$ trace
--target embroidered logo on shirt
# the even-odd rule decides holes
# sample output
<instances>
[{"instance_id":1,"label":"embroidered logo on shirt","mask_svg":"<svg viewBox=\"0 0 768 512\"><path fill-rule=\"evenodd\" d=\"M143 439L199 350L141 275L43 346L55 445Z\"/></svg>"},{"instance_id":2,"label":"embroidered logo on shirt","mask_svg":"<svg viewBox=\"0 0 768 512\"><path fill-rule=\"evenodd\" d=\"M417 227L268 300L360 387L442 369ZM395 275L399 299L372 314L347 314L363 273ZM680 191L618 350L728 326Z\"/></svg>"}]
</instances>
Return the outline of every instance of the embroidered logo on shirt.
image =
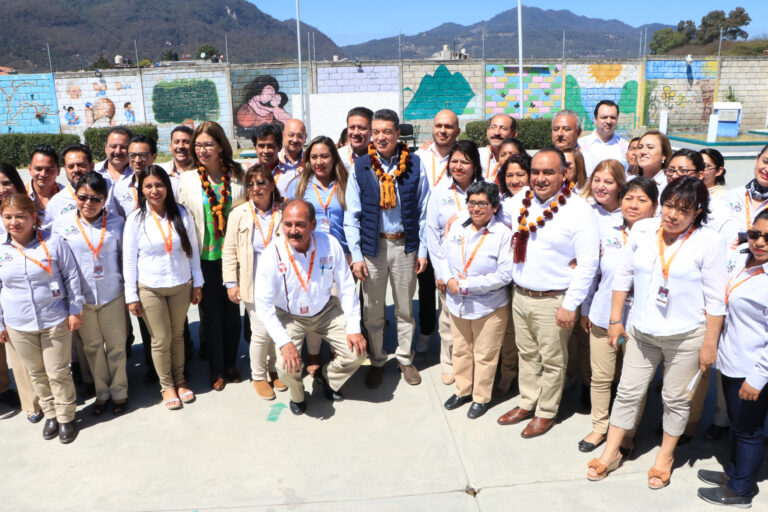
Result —
<instances>
[{"instance_id":1,"label":"embroidered logo on shirt","mask_svg":"<svg viewBox=\"0 0 768 512\"><path fill-rule=\"evenodd\" d=\"M13 255L9 253L4 253L6 254L0 254L0 265L3 264L13 261Z\"/></svg>"},{"instance_id":2,"label":"embroidered logo on shirt","mask_svg":"<svg viewBox=\"0 0 768 512\"><path fill-rule=\"evenodd\" d=\"M286 264L282 262L281 261L278 265L278 271L280 275L282 275L286 273L288 269Z\"/></svg>"},{"instance_id":3,"label":"embroidered logo on shirt","mask_svg":"<svg viewBox=\"0 0 768 512\"><path fill-rule=\"evenodd\" d=\"M75 226L67 226L64 230L64 236L67 237L77 235L80 233L79 229Z\"/></svg>"},{"instance_id":4,"label":"embroidered logo on shirt","mask_svg":"<svg viewBox=\"0 0 768 512\"><path fill-rule=\"evenodd\" d=\"M320 257L319 260L320 265L324 265L330 267L333 263L333 255L325 257Z\"/></svg>"}]
</instances>

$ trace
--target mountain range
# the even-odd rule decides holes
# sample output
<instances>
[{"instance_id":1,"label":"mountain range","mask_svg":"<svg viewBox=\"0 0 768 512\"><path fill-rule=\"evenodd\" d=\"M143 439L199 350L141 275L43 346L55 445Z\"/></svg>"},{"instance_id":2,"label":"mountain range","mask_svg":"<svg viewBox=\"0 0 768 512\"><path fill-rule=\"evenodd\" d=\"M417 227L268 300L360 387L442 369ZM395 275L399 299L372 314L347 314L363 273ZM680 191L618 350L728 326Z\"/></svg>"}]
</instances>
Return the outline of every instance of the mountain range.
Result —
<instances>
[{"instance_id":1,"label":"mountain range","mask_svg":"<svg viewBox=\"0 0 768 512\"><path fill-rule=\"evenodd\" d=\"M43 72L49 69L46 42L50 45L52 65L55 71L76 70L87 66L102 56L111 61L116 54L135 59L134 39L137 45L139 59L148 58L157 62L167 50L194 55L202 44L211 43L224 55L227 36L230 63L245 63L294 60L296 55L296 20L277 20L245 0L166 0L162 2L132 0L0 0L6 27L16 27L12 30L0 31L0 66L9 66L24 72ZM562 56L562 37L565 29L566 58L635 58L639 53L641 27L632 27L620 21L589 18L564 10L544 10L533 7L523 7L524 58L557 58ZM454 23L446 23L418 34L402 36L400 51L404 59L428 59L445 44L465 49L472 59L483 55L483 27L485 31L485 58L517 58L517 10L511 8L486 21L466 26ZM350 58L391 60L399 58L398 36L340 47L318 29L302 22L303 46L306 51L306 32L314 32L315 55L318 60L330 60L333 55ZM666 25L648 24L648 40L654 31Z\"/></svg>"}]
</instances>

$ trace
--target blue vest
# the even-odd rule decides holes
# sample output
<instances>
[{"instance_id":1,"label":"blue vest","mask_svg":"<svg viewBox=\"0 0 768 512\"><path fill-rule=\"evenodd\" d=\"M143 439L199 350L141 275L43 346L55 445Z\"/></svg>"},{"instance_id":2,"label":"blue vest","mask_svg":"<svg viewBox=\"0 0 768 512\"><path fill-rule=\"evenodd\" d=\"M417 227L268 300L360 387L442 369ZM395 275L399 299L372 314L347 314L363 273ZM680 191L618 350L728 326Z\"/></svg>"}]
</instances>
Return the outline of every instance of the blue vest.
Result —
<instances>
[{"instance_id":1,"label":"blue vest","mask_svg":"<svg viewBox=\"0 0 768 512\"><path fill-rule=\"evenodd\" d=\"M378 256L380 232L380 184L371 168L370 156L366 154L355 160L355 175L360 190L361 208L360 228L361 238L361 252L365 255L372 257ZM420 158L412 152L408 170L397 179L398 192L405 238L405 254L418 250L419 245L419 200Z\"/></svg>"}]
</instances>

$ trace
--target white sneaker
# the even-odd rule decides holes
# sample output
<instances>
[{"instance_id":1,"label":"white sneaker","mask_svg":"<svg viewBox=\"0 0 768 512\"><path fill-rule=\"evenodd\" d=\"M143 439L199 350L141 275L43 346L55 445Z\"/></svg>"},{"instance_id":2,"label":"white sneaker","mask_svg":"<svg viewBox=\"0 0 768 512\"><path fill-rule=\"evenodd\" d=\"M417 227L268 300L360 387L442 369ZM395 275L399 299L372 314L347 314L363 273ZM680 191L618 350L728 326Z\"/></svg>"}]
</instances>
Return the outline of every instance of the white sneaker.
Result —
<instances>
[{"instance_id":1,"label":"white sneaker","mask_svg":"<svg viewBox=\"0 0 768 512\"><path fill-rule=\"evenodd\" d=\"M419 338L414 347L415 352L420 353L425 353L429 351L430 347L430 341L432 336L430 335L420 334Z\"/></svg>"}]
</instances>

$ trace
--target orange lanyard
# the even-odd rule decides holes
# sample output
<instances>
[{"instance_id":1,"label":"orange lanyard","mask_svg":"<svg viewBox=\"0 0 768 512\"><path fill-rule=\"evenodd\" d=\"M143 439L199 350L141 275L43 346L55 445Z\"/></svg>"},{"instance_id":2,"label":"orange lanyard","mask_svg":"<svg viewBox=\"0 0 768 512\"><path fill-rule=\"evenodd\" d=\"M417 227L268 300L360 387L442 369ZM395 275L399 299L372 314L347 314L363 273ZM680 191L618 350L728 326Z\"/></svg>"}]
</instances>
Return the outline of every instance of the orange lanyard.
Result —
<instances>
[{"instance_id":1,"label":"orange lanyard","mask_svg":"<svg viewBox=\"0 0 768 512\"><path fill-rule=\"evenodd\" d=\"M52 264L49 252L46 245L40 230L37 230L37 236L40 243L44 251L48 263L44 266L42 262L31 257L24 252L23 249L14 242L12 244L24 257L45 271L52 277Z\"/></svg>"},{"instance_id":2,"label":"orange lanyard","mask_svg":"<svg viewBox=\"0 0 768 512\"><path fill-rule=\"evenodd\" d=\"M746 222L747 230L752 229L752 214L751 216L752 199L748 191L745 194L745 205L746 207L745 211L746 215ZM764 201L757 207L756 214L763 210L767 204L768 206L768 200Z\"/></svg>"},{"instance_id":3,"label":"orange lanyard","mask_svg":"<svg viewBox=\"0 0 768 512\"><path fill-rule=\"evenodd\" d=\"M307 276L306 282L302 280L302 278L294 259L293 254L288 245L287 239L284 240L286 251L289 257L292 266L297 278L301 286L305 293L307 292L313 270L315 256L316 246L313 234L313 244L314 246L310 256L310 264Z\"/></svg>"},{"instance_id":4,"label":"orange lanyard","mask_svg":"<svg viewBox=\"0 0 768 512\"><path fill-rule=\"evenodd\" d=\"M318 201L323 210L323 213L327 215L327 210L331 202L335 192L336 186L335 181L332 187L331 187L329 195L326 203L323 202L319 193L317 185L313 183L314 190ZM327 192L327 189L323 188L323 190ZM322 183L321 186L322 188Z\"/></svg>"},{"instance_id":5,"label":"orange lanyard","mask_svg":"<svg viewBox=\"0 0 768 512\"><path fill-rule=\"evenodd\" d=\"M254 221L260 233L264 247L266 248L270 241L272 236L274 225L275 217L274 212L270 215L271 219L266 239L264 236L263 230L262 230L259 219L257 215L254 207L253 202L249 201L249 203Z\"/></svg>"},{"instance_id":6,"label":"orange lanyard","mask_svg":"<svg viewBox=\"0 0 768 512\"><path fill-rule=\"evenodd\" d=\"M658 242L660 261L662 267L662 271L665 281L668 281L670 265L683 245L693 232L696 227L691 226L680 244L667 262L665 259L665 245L663 239L663 228L658 229Z\"/></svg>"},{"instance_id":7,"label":"orange lanyard","mask_svg":"<svg viewBox=\"0 0 768 512\"><path fill-rule=\"evenodd\" d=\"M627 234L625 229L623 225L621 228L623 242L623 246L625 246L627 242Z\"/></svg>"},{"instance_id":8,"label":"orange lanyard","mask_svg":"<svg viewBox=\"0 0 768 512\"><path fill-rule=\"evenodd\" d=\"M351 145L347 144L349 159L352 165L353 166L354 166L355 160L353 154L351 150Z\"/></svg>"},{"instance_id":9,"label":"orange lanyard","mask_svg":"<svg viewBox=\"0 0 768 512\"><path fill-rule=\"evenodd\" d=\"M464 273L466 274L472 263L478 251L482 245L488 233L487 227L484 232L475 248L470 256L469 260L465 260L465 248L464 250L465 243L465 239L463 236L462 239L461 249L462 255L462 260L464 264Z\"/></svg>"},{"instance_id":10,"label":"orange lanyard","mask_svg":"<svg viewBox=\"0 0 768 512\"><path fill-rule=\"evenodd\" d=\"M491 170L490 166L491 162L491 159L493 155L491 149L489 148L488 162L486 167L487 171L486 179L492 180L495 179L500 163L501 162L497 162L493 170L491 176Z\"/></svg>"},{"instance_id":11,"label":"orange lanyard","mask_svg":"<svg viewBox=\"0 0 768 512\"><path fill-rule=\"evenodd\" d=\"M82 235L85 240L87 245L93 253L95 258L98 259L99 253L102 248L104 243L107 226L107 213L105 209L102 216L102 224L99 244L97 248L94 248L86 234L82 224L79 217L80 217L79 212L76 215L76 221Z\"/></svg>"},{"instance_id":12,"label":"orange lanyard","mask_svg":"<svg viewBox=\"0 0 768 512\"><path fill-rule=\"evenodd\" d=\"M167 221L169 233L168 237L166 237L158 217L153 210L151 212L154 220L163 238L165 245L167 253L171 255L173 243L172 234L172 230L171 223L169 218L167 218Z\"/></svg>"},{"instance_id":13,"label":"orange lanyard","mask_svg":"<svg viewBox=\"0 0 768 512\"><path fill-rule=\"evenodd\" d=\"M276 186L279 181L279 180L283 173L279 166L277 166L275 167L276 171L274 177L275 184Z\"/></svg>"},{"instance_id":14,"label":"orange lanyard","mask_svg":"<svg viewBox=\"0 0 768 512\"><path fill-rule=\"evenodd\" d=\"M67 187L72 197L76 202L77 200L77 198L70 184L67 184Z\"/></svg>"},{"instance_id":15,"label":"orange lanyard","mask_svg":"<svg viewBox=\"0 0 768 512\"><path fill-rule=\"evenodd\" d=\"M435 155L433 150L431 150L432 160L432 179L433 187L437 186L441 180L445 173L448 166L448 162L446 161L445 165L437 178L435 182L435 172L436 164Z\"/></svg>"},{"instance_id":16,"label":"orange lanyard","mask_svg":"<svg viewBox=\"0 0 768 512\"><path fill-rule=\"evenodd\" d=\"M458 186L454 183L451 187L453 192L457 209L457 212L460 212L462 210L457 191Z\"/></svg>"},{"instance_id":17,"label":"orange lanyard","mask_svg":"<svg viewBox=\"0 0 768 512\"><path fill-rule=\"evenodd\" d=\"M734 289L735 289L750 279L756 276L760 275L764 273L764 268L759 268L759 269L744 279L738 282L733 286L731 288L731 283L733 276L730 277L726 287L725 302L726 306L729 302L729 298ZM746 269L742 269L736 276L737 277L741 275Z\"/></svg>"}]
</instances>

